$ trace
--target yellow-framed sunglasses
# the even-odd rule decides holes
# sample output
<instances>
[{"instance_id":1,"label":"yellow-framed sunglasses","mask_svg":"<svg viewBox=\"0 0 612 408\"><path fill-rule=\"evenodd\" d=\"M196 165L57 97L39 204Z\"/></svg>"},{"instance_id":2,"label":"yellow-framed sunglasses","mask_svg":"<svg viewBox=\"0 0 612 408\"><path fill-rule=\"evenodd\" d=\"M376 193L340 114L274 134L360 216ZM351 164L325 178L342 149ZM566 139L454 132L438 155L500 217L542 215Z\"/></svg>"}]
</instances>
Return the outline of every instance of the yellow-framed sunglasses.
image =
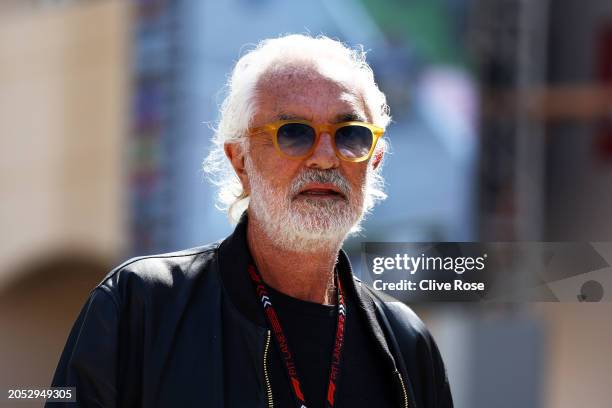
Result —
<instances>
[{"instance_id":1,"label":"yellow-framed sunglasses","mask_svg":"<svg viewBox=\"0 0 612 408\"><path fill-rule=\"evenodd\" d=\"M325 132L331 135L333 147L336 154L340 159L351 162L359 162L368 160L371 156L379 139L384 133L384 129L369 123L358 121L350 121L333 124L317 124L304 120L280 120L249 130L249 135L271 134L274 145L277 150L282 156L292 159L302 159L311 155L318 144L321 133Z\"/></svg>"}]
</instances>

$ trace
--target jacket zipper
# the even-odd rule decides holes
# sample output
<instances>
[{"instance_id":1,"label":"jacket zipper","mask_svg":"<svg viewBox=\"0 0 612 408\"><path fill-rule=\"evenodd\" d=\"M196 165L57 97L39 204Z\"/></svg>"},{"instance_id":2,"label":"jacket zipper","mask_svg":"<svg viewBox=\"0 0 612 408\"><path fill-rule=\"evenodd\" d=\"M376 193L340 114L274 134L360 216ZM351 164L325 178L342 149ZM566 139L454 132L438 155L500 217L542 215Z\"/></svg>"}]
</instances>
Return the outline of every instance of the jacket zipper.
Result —
<instances>
[{"instance_id":1,"label":"jacket zipper","mask_svg":"<svg viewBox=\"0 0 612 408\"><path fill-rule=\"evenodd\" d=\"M271 337L271 332L272 331L268 330L266 340L263 359L264 378L265 378L267 398L268 402L268 408L273 408L274 404L273 403L273 396L269 376L267 362Z\"/></svg>"},{"instance_id":2,"label":"jacket zipper","mask_svg":"<svg viewBox=\"0 0 612 408\"><path fill-rule=\"evenodd\" d=\"M399 370L394 371L397 375L399 379L403 395L403 399L404 405L403 403L404 408L408 408L409 406L407 391L403 379Z\"/></svg>"}]
</instances>

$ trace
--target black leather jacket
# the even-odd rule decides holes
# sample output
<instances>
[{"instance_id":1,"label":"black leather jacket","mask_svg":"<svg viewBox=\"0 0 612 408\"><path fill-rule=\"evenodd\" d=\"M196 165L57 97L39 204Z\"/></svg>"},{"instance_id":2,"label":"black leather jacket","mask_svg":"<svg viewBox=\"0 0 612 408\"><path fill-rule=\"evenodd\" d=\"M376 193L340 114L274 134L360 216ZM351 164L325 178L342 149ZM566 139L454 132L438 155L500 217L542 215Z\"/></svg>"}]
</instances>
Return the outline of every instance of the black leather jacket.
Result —
<instances>
[{"instance_id":1,"label":"black leather jacket","mask_svg":"<svg viewBox=\"0 0 612 408\"><path fill-rule=\"evenodd\" d=\"M246 271L250 256L246 240L247 217L244 215L233 234L222 242L174 253L134 258L112 270L91 293L70 333L52 382L52 386L75 386L78 404L69 403L65 406L100 407L270 407L271 385L264 375L265 354L270 334ZM394 380L398 407L439 408L453 407L450 390L442 360L434 341L420 319L404 304L381 296L352 275L350 263L345 253L340 250L338 268L348 297L353 295L370 325L371 332ZM53 408L61 404L46 403Z\"/></svg>"}]
</instances>

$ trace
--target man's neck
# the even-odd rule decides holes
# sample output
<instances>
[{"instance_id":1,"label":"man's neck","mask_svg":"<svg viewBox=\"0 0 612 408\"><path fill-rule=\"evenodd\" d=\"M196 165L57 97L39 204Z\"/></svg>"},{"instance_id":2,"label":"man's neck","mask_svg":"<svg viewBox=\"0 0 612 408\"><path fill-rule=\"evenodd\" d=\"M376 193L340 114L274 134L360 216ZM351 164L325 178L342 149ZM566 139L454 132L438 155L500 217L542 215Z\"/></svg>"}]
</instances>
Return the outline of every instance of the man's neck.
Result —
<instances>
[{"instance_id":1,"label":"man's neck","mask_svg":"<svg viewBox=\"0 0 612 408\"><path fill-rule=\"evenodd\" d=\"M298 299L323 304L332 304L336 303L334 285L334 270L341 242L335 244L316 252L301 252L288 250L277 245L269 238L257 220L253 217L249 216L247 232L247 242L252 256L261 275L266 284L283 293Z\"/></svg>"}]
</instances>

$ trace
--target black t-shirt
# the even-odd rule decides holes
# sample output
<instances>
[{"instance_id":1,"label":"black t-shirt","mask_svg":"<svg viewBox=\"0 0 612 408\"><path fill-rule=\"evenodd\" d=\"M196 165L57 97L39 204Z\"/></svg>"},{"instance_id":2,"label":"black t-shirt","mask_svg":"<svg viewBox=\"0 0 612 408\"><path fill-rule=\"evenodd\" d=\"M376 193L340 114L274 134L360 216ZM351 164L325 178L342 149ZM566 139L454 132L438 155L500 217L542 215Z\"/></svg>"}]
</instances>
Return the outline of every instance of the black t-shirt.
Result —
<instances>
[{"instance_id":1,"label":"black t-shirt","mask_svg":"<svg viewBox=\"0 0 612 408\"><path fill-rule=\"evenodd\" d=\"M321 408L325 406L331 356L335 338L337 306L323 305L294 298L270 288L270 297L278 315L290 349L293 354L306 403L309 408ZM346 300L347 312L344 342L340 372L336 393L336 406L356 408L363 407L395 407L392 373L378 354L377 350L361 314L357 311L355 302L347 296ZM275 408L295 407L295 400L291 391L284 364L280 356L276 342L272 333L271 350L269 359L270 381Z\"/></svg>"}]
</instances>

